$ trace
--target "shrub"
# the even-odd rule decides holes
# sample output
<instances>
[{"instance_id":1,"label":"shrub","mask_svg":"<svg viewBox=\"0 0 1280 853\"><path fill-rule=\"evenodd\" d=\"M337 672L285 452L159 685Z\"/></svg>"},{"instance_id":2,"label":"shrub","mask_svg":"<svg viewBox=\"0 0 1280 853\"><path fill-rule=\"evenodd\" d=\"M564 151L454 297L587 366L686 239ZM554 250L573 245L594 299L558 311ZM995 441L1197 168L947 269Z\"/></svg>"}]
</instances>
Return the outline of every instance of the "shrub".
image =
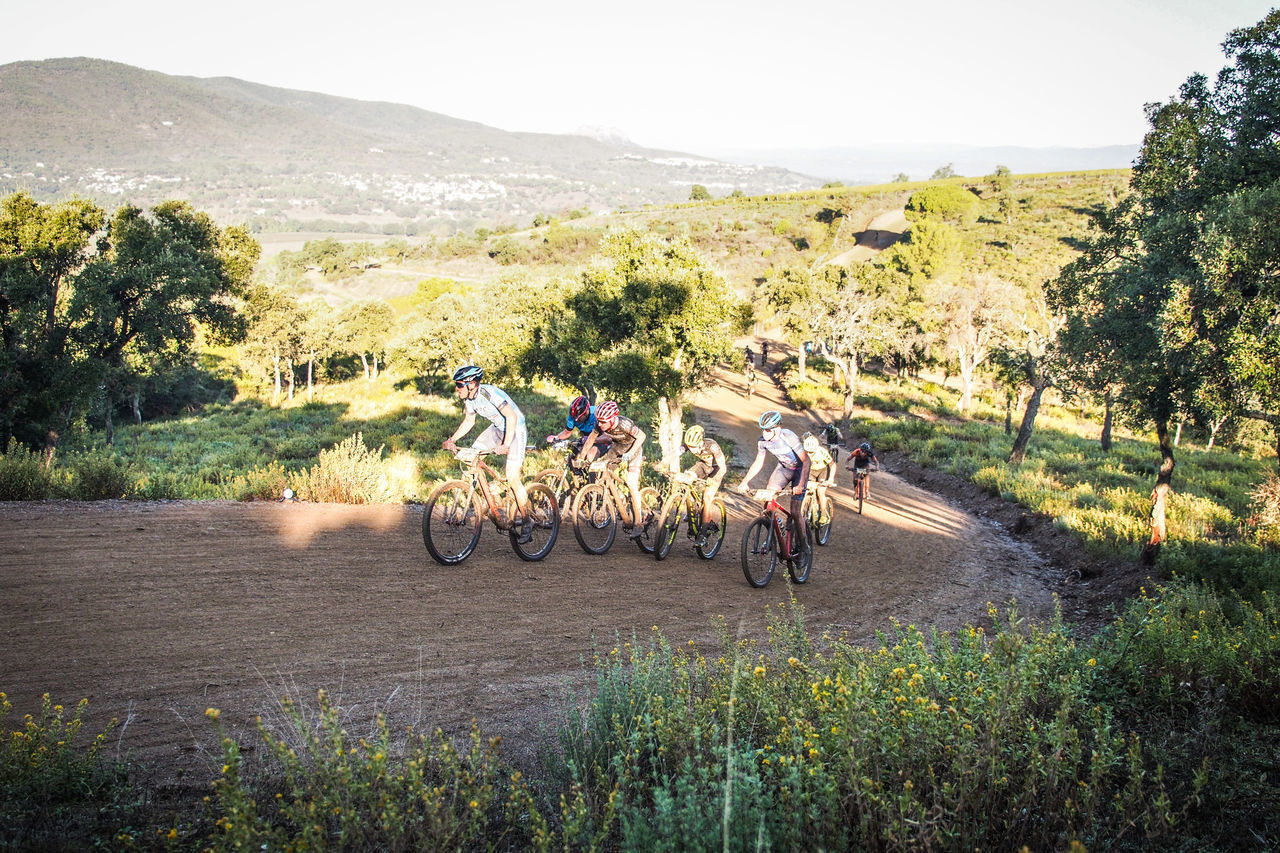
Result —
<instances>
[{"instance_id":1,"label":"shrub","mask_svg":"<svg viewBox=\"0 0 1280 853\"><path fill-rule=\"evenodd\" d=\"M22 444L13 443L6 453L0 456L0 500L9 501L19 501L42 500L49 496L51 485L51 475L44 465L40 455L32 452Z\"/></svg>"},{"instance_id":2,"label":"shrub","mask_svg":"<svg viewBox=\"0 0 1280 853\"><path fill-rule=\"evenodd\" d=\"M275 734L259 723L274 785L255 785L243 771L242 748L228 736L223 738L224 767L214 784L215 832L210 844L212 850L423 850L526 849L546 846L548 831L527 787L500 759L497 739L484 742L473 728L468 748L459 749L438 730L432 738L410 732L401 743L393 743L386 720L379 714L370 738L352 738L344 727L339 710L321 690L318 708L310 716L288 696L281 702L289 730ZM211 708L205 715L216 721L220 713Z\"/></svg>"},{"instance_id":3,"label":"shrub","mask_svg":"<svg viewBox=\"0 0 1280 853\"><path fill-rule=\"evenodd\" d=\"M924 187L912 193L905 207L906 217L913 222L931 216L949 220L967 222L973 218L979 201L971 192L956 184L938 184Z\"/></svg>"},{"instance_id":4,"label":"shrub","mask_svg":"<svg viewBox=\"0 0 1280 853\"><path fill-rule=\"evenodd\" d=\"M375 450L369 450L364 444L362 434L356 433L336 446L319 454L318 464L293 476L294 490L303 498L311 501L359 504L383 502L392 498L381 458L382 446Z\"/></svg>"},{"instance_id":5,"label":"shrub","mask_svg":"<svg viewBox=\"0 0 1280 853\"><path fill-rule=\"evenodd\" d=\"M0 694L0 849L73 849L64 846L66 838L95 838L103 846L109 846L124 814L121 803L127 788L125 767L104 760L100 753L114 720L85 746L79 741L88 700L81 700L68 717L65 707L53 704L48 694L44 695L39 715L27 715L20 730L10 731L5 723L13 708L4 692Z\"/></svg>"},{"instance_id":6,"label":"shrub","mask_svg":"<svg viewBox=\"0 0 1280 853\"><path fill-rule=\"evenodd\" d=\"M84 501L121 499L129 497L133 494L134 476L119 457L88 453L72 459L65 474L66 480L58 486L57 490L63 497Z\"/></svg>"}]
</instances>

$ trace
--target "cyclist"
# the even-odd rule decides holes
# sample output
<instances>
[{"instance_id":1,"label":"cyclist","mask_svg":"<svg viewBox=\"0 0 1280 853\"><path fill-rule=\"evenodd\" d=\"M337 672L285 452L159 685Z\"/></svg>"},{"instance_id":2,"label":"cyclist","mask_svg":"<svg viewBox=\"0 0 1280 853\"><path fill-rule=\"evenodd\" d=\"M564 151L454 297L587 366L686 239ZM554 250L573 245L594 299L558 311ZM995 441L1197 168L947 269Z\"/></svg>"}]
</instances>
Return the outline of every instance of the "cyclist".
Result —
<instances>
[{"instance_id":1,"label":"cyclist","mask_svg":"<svg viewBox=\"0 0 1280 853\"><path fill-rule=\"evenodd\" d=\"M767 362L769 346L767 340L762 342L760 366L764 367Z\"/></svg>"},{"instance_id":2,"label":"cyclist","mask_svg":"<svg viewBox=\"0 0 1280 853\"><path fill-rule=\"evenodd\" d=\"M754 369L754 353L749 344L744 347L744 353L745 357L744 362L744 370L748 371Z\"/></svg>"},{"instance_id":3,"label":"cyclist","mask_svg":"<svg viewBox=\"0 0 1280 853\"><path fill-rule=\"evenodd\" d=\"M833 462L838 462L840 445L843 439L842 433L835 422L830 422L824 427L823 434L823 441L827 449L831 456Z\"/></svg>"},{"instance_id":4,"label":"cyclist","mask_svg":"<svg viewBox=\"0 0 1280 853\"><path fill-rule=\"evenodd\" d=\"M879 462L872 450L870 443L864 441L860 446L851 452L849 460L851 464L847 465L847 469L853 471L855 476L855 485L859 476L866 477L864 485L863 498L869 496L870 484L869 474L870 470L869 466L874 462L875 470L879 470Z\"/></svg>"},{"instance_id":5,"label":"cyclist","mask_svg":"<svg viewBox=\"0 0 1280 853\"><path fill-rule=\"evenodd\" d=\"M706 545L708 539L718 532L718 527L712 519L712 506L727 470L727 464L723 451L718 442L706 437L704 428L696 424L691 426L684 432L683 443L686 450L697 458L697 462L684 473L705 481L705 485L702 496L701 516L698 527L699 533L695 544L701 547Z\"/></svg>"},{"instance_id":6,"label":"cyclist","mask_svg":"<svg viewBox=\"0 0 1280 853\"><path fill-rule=\"evenodd\" d=\"M622 478L629 490L635 524L628 535L635 540L644 534L639 480L643 462L643 444L647 434L631 419L620 415L616 401L603 401L597 405L595 413L596 421L595 427L588 434L574 462L581 467L594 457L591 453L599 441L608 441L607 458L617 460L625 465L622 472Z\"/></svg>"},{"instance_id":7,"label":"cyclist","mask_svg":"<svg viewBox=\"0 0 1280 853\"><path fill-rule=\"evenodd\" d=\"M799 539L799 551L808 552L807 528L801 510L811 463L800 439L793 431L781 428L781 413L771 410L762 414L758 422L763 434L757 445L757 454L738 487L738 492L747 493L750 482L762 467L766 450L776 458L777 464L769 478L767 488L772 491L781 490L785 485L791 489L790 510Z\"/></svg>"},{"instance_id":8,"label":"cyclist","mask_svg":"<svg viewBox=\"0 0 1280 853\"><path fill-rule=\"evenodd\" d=\"M458 368L453 375L456 393L463 402L465 413L463 421L451 436L443 442L443 447L451 452L457 449L456 441L470 432L478 413L492 424L481 433L472 445L472 449L506 455L505 474L518 507L521 541L528 541L532 533L533 520L527 493L520 476L526 450L527 430L524 415L507 393L491 384L482 384L484 374L480 366L468 365Z\"/></svg>"},{"instance_id":9,"label":"cyclist","mask_svg":"<svg viewBox=\"0 0 1280 853\"><path fill-rule=\"evenodd\" d=\"M801 442L810 459L810 476L808 486L816 492L820 514L818 521L822 525L829 523L830 518L826 513L826 496L828 487L834 485L837 468L834 458L830 452L821 446L817 437L806 432Z\"/></svg>"},{"instance_id":10,"label":"cyclist","mask_svg":"<svg viewBox=\"0 0 1280 853\"><path fill-rule=\"evenodd\" d=\"M575 430L584 437L594 430L597 422L596 407L591 406L587 397L580 395L570 403L569 412L566 417L565 428L557 433L546 436L546 443L550 444L569 437ZM587 465L610 447L607 440L596 441L589 458L584 461Z\"/></svg>"}]
</instances>

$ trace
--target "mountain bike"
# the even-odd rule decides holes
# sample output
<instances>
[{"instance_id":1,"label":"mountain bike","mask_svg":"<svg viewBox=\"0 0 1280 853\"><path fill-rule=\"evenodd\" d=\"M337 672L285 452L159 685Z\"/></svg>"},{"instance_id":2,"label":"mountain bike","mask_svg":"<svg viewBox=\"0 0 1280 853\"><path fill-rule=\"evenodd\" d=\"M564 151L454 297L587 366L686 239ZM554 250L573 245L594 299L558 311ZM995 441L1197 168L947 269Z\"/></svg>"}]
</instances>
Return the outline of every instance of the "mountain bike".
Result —
<instances>
[{"instance_id":1,"label":"mountain bike","mask_svg":"<svg viewBox=\"0 0 1280 853\"><path fill-rule=\"evenodd\" d=\"M519 511L506 478L482 459L483 454L472 448L462 448L455 453L462 466L461 478L444 481L436 486L426 500L423 513L422 530L424 544L434 560L444 565L455 565L469 557L478 543L485 518L490 519L497 530L508 534L514 551L525 561L540 561L550 553L558 536L560 517L555 497L550 488L541 483L530 483L526 488L531 508L532 526L528 538L522 535L521 525L515 522Z\"/></svg>"},{"instance_id":2,"label":"mountain bike","mask_svg":"<svg viewBox=\"0 0 1280 853\"><path fill-rule=\"evenodd\" d=\"M747 581L752 587L761 588L769 583L780 559L785 562L792 580L798 584L807 582L812 568L813 552L812 546L806 551L800 549L795 532L795 523L787 506L778 501L778 495L784 493L789 503L789 490L778 492L760 490L753 495L757 501L766 501L760 516L750 523L743 535L741 555L743 571ZM811 542L813 534L811 527L808 534Z\"/></svg>"},{"instance_id":3,"label":"mountain bike","mask_svg":"<svg viewBox=\"0 0 1280 853\"><path fill-rule=\"evenodd\" d=\"M582 487L596 479L586 468L575 467L573 463L583 443L583 437L571 440L566 439L554 442L550 447L555 451L568 451L560 468L544 468L534 476L533 480L548 486L556 496L558 509L562 518L570 514L574 497Z\"/></svg>"},{"instance_id":4,"label":"mountain bike","mask_svg":"<svg viewBox=\"0 0 1280 853\"><path fill-rule=\"evenodd\" d=\"M659 528L655 545L654 554L656 560L663 560L670 552L681 528L686 526L688 538L695 541L694 549L698 556L705 560L711 560L720 550L726 535L727 512L723 501L718 498L712 503L711 520L706 531L708 536L704 545L695 544L699 534L703 532L701 522L706 481L682 473L671 476L671 489L658 514Z\"/></svg>"},{"instance_id":5,"label":"mountain bike","mask_svg":"<svg viewBox=\"0 0 1280 853\"><path fill-rule=\"evenodd\" d=\"M619 524L629 533L635 528L629 490L616 470L618 459L599 458L588 465L588 472L596 476L597 480L582 487L574 498L571 514L575 536L586 553L597 555L605 554L615 541ZM643 527L640 536L635 539L637 545L644 553L653 553L657 536L657 519L660 502L658 489L644 486L640 491L642 518L638 521Z\"/></svg>"},{"instance_id":6,"label":"mountain bike","mask_svg":"<svg viewBox=\"0 0 1280 853\"><path fill-rule=\"evenodd\" d=\"M870 487L869 468L853 468L853 487L856 509L859 515L863 513L863 504L865 499L869 497Z\"/></svg>"},{"instance_id":7,"label":"mountain bike","mask_svg":"<svg viewBox=\"0 0 1280 853\"><path fill-rule=\"evenodd\" d=\"M745 385L744 394L748 399L754 394L757 380L757 375L754 369L749 369L745 376Z\"/></svg>"},{"instance_id":8,"label":"mountain bike","mask_svg":"<svg viewBox=\"0 0 1280 853\"><path fill-rule=\"evenodd\" d=\"M806 520L808 530L812 541L819 545L825 546L830 538L833 521L833 503L829 494L824 494L820 502L817 488L812 486L807 489L802 505L802 512ZM825 515L826 520L825 524L820 522Z\"/></svg>"}]
</instances>

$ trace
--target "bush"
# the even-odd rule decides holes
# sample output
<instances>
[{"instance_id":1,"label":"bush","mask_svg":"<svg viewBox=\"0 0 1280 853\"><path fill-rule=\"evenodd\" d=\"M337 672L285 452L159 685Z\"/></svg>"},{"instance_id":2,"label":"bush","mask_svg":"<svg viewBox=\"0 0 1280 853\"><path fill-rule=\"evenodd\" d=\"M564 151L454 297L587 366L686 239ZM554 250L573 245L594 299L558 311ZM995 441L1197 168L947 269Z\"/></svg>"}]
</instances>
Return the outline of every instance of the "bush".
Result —
<instances>
[{"instance_id":1,"label":"bush","mask_svg":"<svg viewBox=\"0 0 1280 853\"><path fill-rule=\"evenodd\" d=\"M336 446L319 454L318 464L291 477L295 493L309 501L359 504L384 502L391 499L392 494L381 458L382 446L372 452L364 444L362 434L356 433Z\"/></svg>"},{"instance_id":2,"label":"bush","mask_svg":"<svg viewBox=\"0 0 1280 853\"><path fill-rule=\"evenodd\" d=\"M121 499L132 496L134 489L134 476L119 457L90 453L73 458L65 472L66 480L57 489L63 497L84 501Z\"/></svg>"},{"instance_id":3,"label":"bush","mask_svg":"<svg viewBox=\"0 0 1280 853\"><path fill-rule=\"evenodd\" d=\"M931 216L952 221L969 222L974 216L979 201L971 192L956 184L938 184L924 187L912 193L905 207L906 218L914 222Z\"/></svg>"},{"instance_id":4,"label":"bush","mask_svg":"<svg viewBox=\"0 0 1280 853\"><path fill-rule=\"evenodd\" d=\"M0 500L9 501L28 501L45 499L50 495L51 481L50 472L46 469L39 454L32 452L22 444L14 443L5 454L0 455Z\"/></svg>"}]
</instances>

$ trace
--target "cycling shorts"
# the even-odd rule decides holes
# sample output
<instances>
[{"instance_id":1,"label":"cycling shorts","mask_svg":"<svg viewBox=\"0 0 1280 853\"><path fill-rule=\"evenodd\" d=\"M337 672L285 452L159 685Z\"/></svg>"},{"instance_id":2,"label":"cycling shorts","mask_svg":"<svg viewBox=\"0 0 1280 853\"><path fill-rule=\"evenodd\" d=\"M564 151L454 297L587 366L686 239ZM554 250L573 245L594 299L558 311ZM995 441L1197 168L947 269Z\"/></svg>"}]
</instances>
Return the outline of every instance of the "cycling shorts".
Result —
<instances>
[{"instance_id":1,"label":"cycling shorts","mask_svg":"<svg viewBox=\"0 0 1280 853\"><path fill-rule=\"evenodd\" d=\"M526 454L527 436L527 429L522 420L514 431L511 444L506 455L506 463L504 474L509 482L519 482L522 465ZM492 425L481 433L472 446L476 450L486 451L501 445L504 431L496 425Z\"/></svg>"},{"instance_id":2,"label":"cycling shorts","mask_svg":"<svg viewBox=\"0 0 1280 853\"><path fill-rule=\"evenodd\" d=\"M793 490L806 485L806 479L803 467L787 468L779 463L769 477L767 488L772 491L777 491L787 487Z\"/></svg>"},{"instance_id":3,"label":"cycling shorts","mask_svg":"<svg viewBox=\"0 0 1280 853\"><path fill-rule=\"evenodd\" d=\"M688 471L696 478L715 482L718 486L725 474L725 469L719 469L705 461L699 459Z\"/></svg>"}]
</instances>

